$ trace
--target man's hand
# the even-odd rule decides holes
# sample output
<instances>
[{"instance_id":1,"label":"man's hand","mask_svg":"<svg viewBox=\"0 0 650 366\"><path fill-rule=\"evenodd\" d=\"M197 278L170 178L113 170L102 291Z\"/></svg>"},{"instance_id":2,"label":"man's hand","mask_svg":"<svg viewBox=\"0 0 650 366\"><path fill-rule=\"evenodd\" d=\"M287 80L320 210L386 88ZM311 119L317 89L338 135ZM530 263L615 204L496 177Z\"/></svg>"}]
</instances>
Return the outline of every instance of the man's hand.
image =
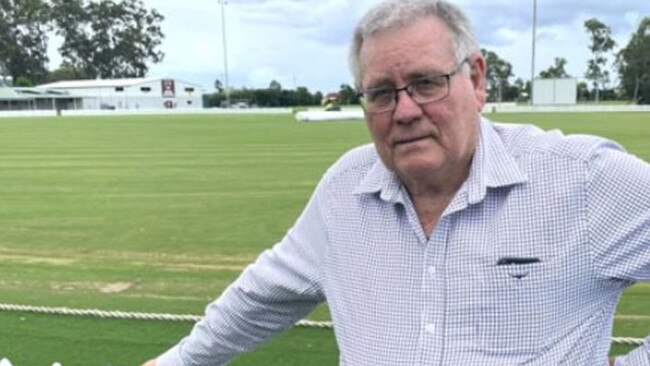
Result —
<instances>
[{"instance_id":1,"label":"man's hand","mask_svg":"<svg viewBox=\"0 0 650 366\"><path fill-rule=\"evenodd\" d=\"M156 359L151 359L153 360L150 360L141 365L142 366L156 366Z\"/></svg>"}]
</instances>

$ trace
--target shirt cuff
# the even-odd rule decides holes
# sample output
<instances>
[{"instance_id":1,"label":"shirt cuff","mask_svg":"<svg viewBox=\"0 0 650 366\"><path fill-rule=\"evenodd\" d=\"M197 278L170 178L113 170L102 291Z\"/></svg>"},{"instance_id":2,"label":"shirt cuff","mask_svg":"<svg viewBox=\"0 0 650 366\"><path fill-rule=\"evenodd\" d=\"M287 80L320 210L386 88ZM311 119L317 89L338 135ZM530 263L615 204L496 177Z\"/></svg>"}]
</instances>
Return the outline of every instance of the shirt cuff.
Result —
<instances>
[{"instance_id":1,"label":"shirt cuff","mask_svg":"<svg viewBox=\"0 0 650 366\"><path fill-rule=\"evenodd\" d=\"M184 364L181 358L180 353L179 347L180 346L176 345L165 352L159 356L156 360L156 366L183 366Z\"/></svg>"}]
</instances>

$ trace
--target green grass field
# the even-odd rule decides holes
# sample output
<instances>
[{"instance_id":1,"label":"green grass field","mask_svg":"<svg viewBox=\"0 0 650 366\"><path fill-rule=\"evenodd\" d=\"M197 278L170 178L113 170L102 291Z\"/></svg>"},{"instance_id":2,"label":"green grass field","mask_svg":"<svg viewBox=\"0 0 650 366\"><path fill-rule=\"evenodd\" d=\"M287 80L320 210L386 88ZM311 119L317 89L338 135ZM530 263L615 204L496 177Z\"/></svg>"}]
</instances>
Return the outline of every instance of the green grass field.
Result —
<instances>
[{"instance_id":1,"label":"green grass field","mask_svg":"<svg viewBox=\"0 0 650 366\"><path fill-rule=\"evenodd\" d=\"M358 122L296 123L292 116L215 116L84 117L70 118L0 119L0 302L7 303L132 311L202 314L205 305L219 294L258 253L280 239L298 215L324 170L349 148L370 141L364 125ZM189 330L192 324L98 319L0 312L0 357L9 357L16 366L47 365L59 360L65 366L135 365L165 350ZM545 128L559 128L568 133L591 133L613 138L644 159L650 162L650 113L620 114L501 114L488 116L493 120L536 123ZM338 355L331 330L296 328L235 361L233 365L336 365ZM615 324L615 335L641 337L650 333L650 284L632 286L621 301ZM311 315L314 320L328 319L324 306ZM614 353L624 352L627 347L614 347Z\"/></svg>"}]
</instances>

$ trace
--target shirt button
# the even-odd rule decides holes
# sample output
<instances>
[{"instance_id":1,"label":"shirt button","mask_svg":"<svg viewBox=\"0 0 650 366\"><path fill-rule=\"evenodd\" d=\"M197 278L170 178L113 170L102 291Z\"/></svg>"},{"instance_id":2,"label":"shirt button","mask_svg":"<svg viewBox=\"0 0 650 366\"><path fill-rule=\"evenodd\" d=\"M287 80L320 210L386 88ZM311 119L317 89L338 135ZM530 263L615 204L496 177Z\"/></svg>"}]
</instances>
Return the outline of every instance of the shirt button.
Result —
<instances>
[{"instance_id":1,"label":"shirt button","mask_svg":"<svg viewBox=\"0 0 650 366\"><path fill-rule=\"evenodd\" d=\"M435 333L436 329L435 325L433 324L429 324L427 325L426 325L425 329L428 333L433 334Z\"/></svg>"},{"instance_id":2,"label":"shirt button","mask_svg":"<svg viewBox=\"0 0 650 366\"><path fill-rule=\"evenodd\" d=\"M434 266L430 266L429 268L428 266L428 271L430 275L435 276L436 272L436 268Z\"/></svg>"}]
</instances>

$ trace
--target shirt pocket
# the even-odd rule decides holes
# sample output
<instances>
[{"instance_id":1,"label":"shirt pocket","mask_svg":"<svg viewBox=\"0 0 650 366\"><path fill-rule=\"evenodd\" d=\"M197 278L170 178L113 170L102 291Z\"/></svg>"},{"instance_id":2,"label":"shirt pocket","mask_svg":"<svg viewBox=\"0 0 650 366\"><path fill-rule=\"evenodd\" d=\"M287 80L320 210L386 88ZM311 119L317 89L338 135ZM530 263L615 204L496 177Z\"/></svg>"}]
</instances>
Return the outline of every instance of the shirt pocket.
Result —
<instances>
[{"instance_id":1,"label":"shirt pocket","mask_svg":"<svg viewBox=\"0 0 650 366\"><path fill-rule=\"evenodd\" d=\"M482 266L483 276L479 284L476 300L478 307L475 313L475 329L477 334L478 348L489 353L518 355L533 354L539 351L543 345L548 327L553 321L552 306L548 306L554 297L553 281L554 273L552 264L543 260L535 263L498 265L494 263Z\"/></svg>"}]
</instances>

